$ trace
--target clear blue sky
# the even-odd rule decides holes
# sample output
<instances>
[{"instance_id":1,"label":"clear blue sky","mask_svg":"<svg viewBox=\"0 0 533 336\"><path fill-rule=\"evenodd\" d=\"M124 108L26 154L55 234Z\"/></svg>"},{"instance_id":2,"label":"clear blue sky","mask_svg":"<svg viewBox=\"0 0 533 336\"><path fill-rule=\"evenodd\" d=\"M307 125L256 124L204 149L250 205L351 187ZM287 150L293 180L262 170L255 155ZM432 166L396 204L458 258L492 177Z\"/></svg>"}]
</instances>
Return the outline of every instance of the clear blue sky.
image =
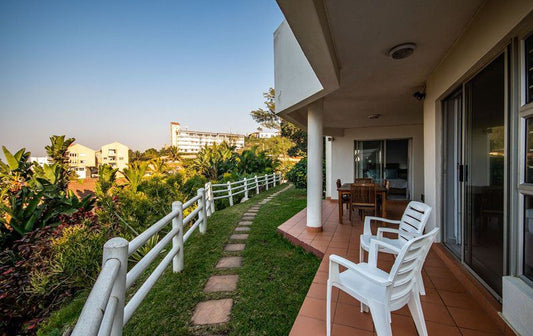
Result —
<instances>
[{"instance_id":1,"label":"clear blue sky","mask_svg":"<svg viewBox=\"0 0 533 336\"><path fill-rule=\"evenodd\" d=\"M116 140L134 149L159 148L169 143L169 121L177 121L191 129L218 131L249 132L258 127L249 116L250 110L263 106L262 92L273 85L273 32L283 19L275 0L208 1L31 1L4 0L0 2L0 145L6 145L11 151L24 147L32 151L32 155L42 155L51 134L65 134L94 149Z\"/></svg>"}]
</instances>

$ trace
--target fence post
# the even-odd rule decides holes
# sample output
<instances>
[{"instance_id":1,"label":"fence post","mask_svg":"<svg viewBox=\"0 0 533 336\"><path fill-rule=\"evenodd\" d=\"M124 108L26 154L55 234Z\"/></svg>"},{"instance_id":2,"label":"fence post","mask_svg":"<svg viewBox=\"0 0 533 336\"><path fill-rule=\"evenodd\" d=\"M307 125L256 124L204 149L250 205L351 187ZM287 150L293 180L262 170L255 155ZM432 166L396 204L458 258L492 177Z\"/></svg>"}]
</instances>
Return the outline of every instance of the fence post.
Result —
<instances>
[{"instance_id":1,"label":"fence post","mask_svg":"<svg viewBox=\"0 0 533 336\"><path fill-rule=\"evenodd\" d=\"M178 215L172 219L172 229L179 228L178 232L172 239L172 244L174 249L179 248L178 252L173 258L173 273L181 272L184 268L184 253L183 230L183 210L182 203L178 201L172 203L172 212L179 210Z\"/></svg>"},{"instance_id":2,"label":"fence post","mask_svg":"<svg viewBox=\"0 0 533 336\"><path fill-rule=\"evenodd\" d=\"M231 184L229 180L227 183L227 189L228 193L229 201L230 206L233 206L233 197L232 195Z\"/></svg>"},{"instance_id":3,"label":"fence post","mask_svg":"<svg viewBox=\"0 0 533 336\"><path fill-rule=\"evenodd\" d=\"M273 173L273 185L275 188L276 184L276 175L277 174Z\"/></svg>"},{"instance_id":4,"label":"fence post","mask_svg":"<svg viewBox=\"0 0 533 336\"><path fill-rule=\"evenodd\" d=\"M246 177L244 179L244 196L243 201L245 201L249 199L248 190L248 181Z\"/></svg>"},{"instance_id":5,"label":"fence post","mask_svg":"<svg viewBox=\"0 0 533 336\"><path fill-rule=\"evenodd\" d=\"M266 190L270 189L269 188L268 183L268 176L269 175L265 174L265 182Z\"/></svg>"},{"instance_id":6,"label":"fence post","mask_svg":"<svg viewBox=\"0 0 533 336\"><path fill-rule=\"evenodd\" d=\"M209 199L209 188L210 190L209 182L204 185L204 188L206 192L206 214L208 217L211 216L211 209Z\"/></svg>"},{"instance_id":7,"label":"fence post","mask_svg":"<svg viewBox=\"0 0 533 336\"><path fill-rule=\"evenodd\" d=\"M123 329L124 312L125 300L126 282L128 255L128 241L123 238L116 237L111 239L105 243L103 253L103 264L110 259L117 259L120 263L120 267L109 298L116 297L117 299L117 306L110 335L113 336L121 336Z\"/></svg>"},{"instance_id":8,"label":"fence post","mask_svg":"<svg viewBox=\"0 0 533 336\"><path fill-rule=\"evenodd\" d=\"M254 176L256 188L256 194L259 194L259 188L258 179L257 175Z\"/></svg>"},{"instance_id":9,"label":"fence post","mask_svg":"<svg viewBox=\"0 0 533 336\"><path fill-rule=\"evenodd\" d=\"M208 182L209 186L208 196L209 200L209 204L208 202L212 215L214 213L216 209L215 208L215 203L213 191L213 187L211 182Z\"/></svg>"},{"instance_id":10,"label":"fence post","mask_svg":"<svg viewBox=\"0 0 533 336\"><path fill-rule=\"evenodd\" d=\"M200 233L203 234L206 232L207 224L207 212L206 205L207 207L206 200L206 194L205 189L201 188L197 191L197 196L201 196L199 200L198 199L198 204L201 208L201 209L198 215L200 220L199 229Z\"/></svg>"}]
</instances>

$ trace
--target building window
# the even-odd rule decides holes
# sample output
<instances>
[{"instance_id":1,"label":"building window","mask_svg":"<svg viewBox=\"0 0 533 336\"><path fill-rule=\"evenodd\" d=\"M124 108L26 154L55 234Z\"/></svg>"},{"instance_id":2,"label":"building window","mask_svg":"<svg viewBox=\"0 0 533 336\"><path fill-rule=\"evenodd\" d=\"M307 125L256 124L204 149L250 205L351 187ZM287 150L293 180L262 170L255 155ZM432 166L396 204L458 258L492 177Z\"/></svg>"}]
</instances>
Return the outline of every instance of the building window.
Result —
<instances>
[{"instance_id":1,"label":"building window","mask_svg":"<svg viewBox=\"0 0 533 336\"><path fill-rule=\"evenodd\" d=\"M524 248L523 265L523 274L530 279L533 280L533 196L527 195L524 198L524 221L523 244Z\"/></svg>"},{"instance_id":2,"label":"building window","mask_svg":"<svg viewBox=\"0 0 533 336\"><path fill-rule=\"evenodd\" d=\"M525 98L526 104L533 102L533 34L526 39L524 44L525 48L525 87L526 91L525 94Z\"/></svg>"}]
</instances>

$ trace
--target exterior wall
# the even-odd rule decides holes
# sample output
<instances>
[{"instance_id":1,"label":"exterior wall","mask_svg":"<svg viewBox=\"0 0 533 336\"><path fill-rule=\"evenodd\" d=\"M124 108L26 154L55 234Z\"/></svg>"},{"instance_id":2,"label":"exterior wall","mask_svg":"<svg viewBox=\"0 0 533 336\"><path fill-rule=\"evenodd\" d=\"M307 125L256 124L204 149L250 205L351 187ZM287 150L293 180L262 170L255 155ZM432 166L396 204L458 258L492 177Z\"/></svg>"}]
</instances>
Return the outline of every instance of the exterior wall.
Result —
<instances>
[{"instance_id":1,"label":"exterior wall","mask_svg":"<svg viewBox=\"0 0 533 336\"><path fill-rule=\"evenodd\" d=\"M326 158L331 160L331 167L326 161L326 197L337 199L336 185L335 184L337 179L341 179L342 182L353 181L355 176L354 155L354 140L410 139L412 139L411 145L412 159L412 171L410 175L412 182L413 189L411 193L411 198L419 201L424 190L424 176L423 172L424 162L423 125L409 125L407 126L379 127L367 128L358 128L346 129L343 136L335 136L332 141L326 141Z\"/></svg>"},{"instance_id":2,"label":"exterior wall","mask_svg":"<svg viewBox=\"0 0 533 336\"><path fill-rule=\"evenodd\" d=\"M244 135L229 133L220 133L197 131L187 130L183 130L179 124L172 122L171 125L171 145L177 147L180 152L185 153L198 153L203 147L210 146L224 142L234 145L238 149L242 149L244 146Z\"/></svg>"},{"instance_id":3,"label":"exterior wall","mask_svg":"<svg viewBox=\"0 0 533 336\"><path fill-rule=\"evenodd\" d=\"M75 171L79 178L85 178L90 176L90 168L96 167L96 152L89 148L80 144L74 144L69 147L68 151L69 159L69 165L71 169Z\"/></svg>"},{"instance_id":4,"label":"exterior wall","mask_svg":"<svg viewBox=\"0 0 533 336\"><path fill-rule=\"evenodd\" d=\"M298 103L312 95L322 90L322 86L289 26L285 20L274 33L274 47L275 81L276 95L275 104L277 112L282 111Z\"/></svg>"},{"instance_id":5,"label":"exterior wall","mask_svg":"<svg viewBox=\"0 0 533 336\"><path fill-rule=\"evenodd\" d=\"M49 162L49 158L45 156L46 157L30 157L29 161L32 162L37 162L40 166L44 166L44 164L48 164Z\"/></svg>"},{"instance_id":6,"label":"exterior wall","mask_svg":"<svg viewBox=\"0 0 533 336\"><path fill-rule=\"evenodd\" d=\"M98 164L107 164L114 168L118 168L120 172L127 167L129 160L129 148L123 144L116 142L112 142L114 143L103 145L101 148L101 162Z\"/></svg>"}]
</instances>

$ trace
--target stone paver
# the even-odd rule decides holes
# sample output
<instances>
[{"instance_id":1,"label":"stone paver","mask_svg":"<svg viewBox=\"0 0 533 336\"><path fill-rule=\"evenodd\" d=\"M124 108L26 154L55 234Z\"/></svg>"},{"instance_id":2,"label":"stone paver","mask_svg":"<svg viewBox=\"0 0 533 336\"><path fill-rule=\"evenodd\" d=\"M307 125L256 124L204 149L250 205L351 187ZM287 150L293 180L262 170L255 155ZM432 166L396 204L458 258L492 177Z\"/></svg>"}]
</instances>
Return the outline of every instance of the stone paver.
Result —
<instances>
[{"instance_id":1,"label":"stone paver","mask_svg":"<svg viewBox=\"0 0 533 336\"><path fill-rule=\"evenodd\" d=\"M212 300L199 303L196 307L196 309L192 318L192 322L197 325L216 324L229 322L230 318L231 310L233 303L233 299L222 299L218 300Z\"/></svg>"},{"instance_id":2,"label":"stone paver","mask_svg":"<svg viewBox=\"0 0 533 336\"><path fill-rule=\"evenodd\" d=\"M235 232L246 232L250 231L250 228L245 226L241 227L237 227L235 228Z\"/></svg>"},{"instance_id":3,"label":"stone paver","mask_svg":"<svg viewBox=\"0 0 533 336\"><path fill-rule=\"evenodd\" d=\"M254 217L258 214L255 212L247 212L246 214L245 212L243 216L249 216Z\"/></svg>"},{"instance_id":4,"label":"stone paver","mask_svg":"<svg viewBox=\"0 0 533 336\"><path fill-rule=\"evenodd\" d=\"M253 214L257 214L259 211L259 209L250 209L244 214L251 214L249 213Z\"/></svg>"},{"instance_id":5,"label":"stone paver","mask_svg":"<svg viewBox=\"0 0 533 336\"><path fill-rule=\"evenodd\" d=\"M242 261L242 257L234 256L230 257L224 257L220 259L216 266L216 268L220 269L227 268L234 268L241 267Z\"/></svg>"},{"instance_id":6,"label":"stone paver","mask_svg":"<svg viewBox=\"0 0 533 336\"><path fill-rule=\"evenodd\" d=\"M209 278L204 289L204 292L216 292L233 291L236 289L239 276L237 275L214 275Z\"/></svg>"},{"instance_id":7,"label":"stone paver","mask_svg":"<svg viewBox=\"0 0 533 336\"><path fill-rule=\"evenodd\" d=\"M227 244L225 247L225 251L235 252L236 251L242 251L244 250L246 245L244 244Z\"/></svg>"},{"instance_id":8,"label":"stone paver","mask_svg":"<svg viewBox=\"0 0 533 336\"><path fill-rule=\"evenodd\" d=\"M245 216L244 216L240 219L244 220L251 221L255 219L255 217Z\"/></svg>"},{"instance_id":9,"label":"stone paver","mask_svg":"<svg viewBox=\"0 0 533 336\"><path fill-rule=\"evenodd\" d=\"M230 237L230 239L235 240L245 240L247 239L249 235L247 234L232 234Z\"/></svg>"},{"instance_id":10,"label":"stone paver","mask_svg":"<svg viewBox=\"0 0 533 336\"><path fill-rule=\"evenodd\" d=\"M251 221L241 221L237 224L240 226L249 226L253 224L253 222Z\"/></svg>"}]
</instances>

